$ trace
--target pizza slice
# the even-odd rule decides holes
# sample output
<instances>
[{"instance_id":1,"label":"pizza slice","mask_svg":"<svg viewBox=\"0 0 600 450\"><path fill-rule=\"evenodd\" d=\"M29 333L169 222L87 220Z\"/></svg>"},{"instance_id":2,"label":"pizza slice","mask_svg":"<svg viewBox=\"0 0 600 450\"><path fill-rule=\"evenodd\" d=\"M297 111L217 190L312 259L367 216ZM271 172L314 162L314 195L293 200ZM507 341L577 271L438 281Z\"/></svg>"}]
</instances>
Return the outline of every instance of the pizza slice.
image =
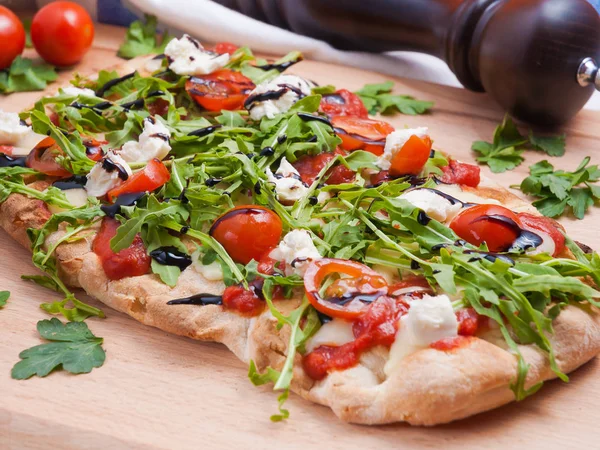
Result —
<instances>
[{"instance_id":1,"label":"pizza slice","mask_svg":"<svg viewBox=\"0 0 600 450\"><path fill-rule=\"evenodd\" d=\"M386 121L370 118L361 99L351 92L320 86L288 71L302 57L295 52L273 63L255 58L247 47L220 53L205 50L197 41L186 35L169 43L163 56L131 62L128 70L101 71L95 80L80 79L19 115L2 115L4 153L0 158L0 224L14 238L32 250L34 264L48 273L42 284L64 293L65 300L43 305L46 310L77 321L104 313L78 300L71 289L77 288L145 324L195 339L221 342L249 366L249 378L255 384L271 383L280 394L280 419L289 413L281 407L290 390L312 401L329 406L340 419L369 425L404 421L417 425L433 425L460 419L534 394L545 380L566 375L600 352L600 319L598 313L599 255L568 237L560 224L539 214L530 204L481 176L478 167L458 161L436 148L428 128L396 129ZM19 141L25 137L40 141L26 156L18 156Z\"/></svg>"}]
</instances>

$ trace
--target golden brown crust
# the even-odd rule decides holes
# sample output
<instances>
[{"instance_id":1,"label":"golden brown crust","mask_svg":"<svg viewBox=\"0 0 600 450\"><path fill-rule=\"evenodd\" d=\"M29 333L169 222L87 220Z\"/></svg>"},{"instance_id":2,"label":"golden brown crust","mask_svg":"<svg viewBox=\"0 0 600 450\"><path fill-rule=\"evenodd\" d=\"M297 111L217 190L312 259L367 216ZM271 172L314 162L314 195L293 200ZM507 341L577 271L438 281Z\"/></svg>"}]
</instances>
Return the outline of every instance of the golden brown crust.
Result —
<instances>
[{"instance_id":1,"label":"golden brown crust","mask_svg":"<svg viewBox=\"0 0 600 450\"><path fill-rule=\"evenodd\" d=\"M418 351L402 360L387 379L383 374L383 365L387 358L388 349L379 346L363 356L359 365L351 369L334 372L318 383L309 378L302 369L300 355L296 356L292 389L307 399L330 407L341 420L365 424L378 424L404 421L418 425L432 425L452 421L500 406L513 400L509 385L516 376L516 358L507 349L502 339L496 339L493 329L488 335L471 338L465 346L446 352L430 349ZM114 281L107 280L98 257L91 251L93 234L87 234L82 240L62 244L55 250L61 276L71 286L82 287L90 294L116 310L126 313L142 323L176 334L198 339L225 343L242 361L254 360L260 371L269 366L280 369L285 361L289 331L287 327L277 330L275 319L268 311L255 318L245 318L216 306L167 305L168 300L202 292L220 294L224 288L223 283L207 280L191 266L183 272L175 289L168 287L151 274ZM551 337L559 367L565 372L571 372L600 352L600 315L596 309L588 306L568 306L553 323L555 332ZM25 246L30 246L25 230L30 227L41 228L51 214L41 201L13 193L0 207L0 225L14 238ZM547 357L536 346L519 346L530 367L527 382L528 386L555 376L549 367ZM532 206L503 188L496 187L486 179L481 188L471 190L480 196L497 200L511 209L536 213ZM287 300L276 305L285 312L298 306L298 300ZM60 230L49 237L46 245L51 245L64 232ZM47 186L40 183L35 187L42 190Z\"/></svg>"}]
</instances>

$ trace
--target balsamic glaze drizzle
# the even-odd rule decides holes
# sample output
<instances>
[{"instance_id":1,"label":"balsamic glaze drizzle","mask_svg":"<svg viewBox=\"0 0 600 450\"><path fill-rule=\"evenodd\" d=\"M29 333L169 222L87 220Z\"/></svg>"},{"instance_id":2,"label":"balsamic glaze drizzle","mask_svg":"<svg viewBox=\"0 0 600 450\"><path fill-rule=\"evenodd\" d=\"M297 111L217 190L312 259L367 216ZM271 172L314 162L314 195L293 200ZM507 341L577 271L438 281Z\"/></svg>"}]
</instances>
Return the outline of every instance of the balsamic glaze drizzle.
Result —
<instances>
[{"instance_id":1,"label":"balsamic glaze drizzle","mask_svg":"<svg viewBox=\"0 0 600 450\"><path fill-rule=\"evenodd\" d=\"M205 181L205 185L209 187L212 187L216 185L222 181L222 178L209 178Z\"/></svg>"},{"instance_id":2,"label":"balsamic glaze drizzle","mask_svg":"<svg viewBox=\"0 0 600 450\"><path fill-rule=\"evenodd\" d=\"M203 306L210 305L222 305L222 296L211 294L202 293L200 294L196 294L191 296L172 300L167 302L168 305L199 305Z\"/></svg>"},{"instance_id":3,"label":"balsamic glaze drizzle","mask_svg":"<svg viewBox=\"0 0 600 450\"><path fill-rule=\"evenodd\" d=\"M177 248L173 246L162 246L150 252L150 256L161 265L176 266L182 271L192 264L191 256L181 251Z\"/></svg>"},{"instance_id":4,"label":"balsamic glaze drizzle","mask_svg":"<svg viewBox=\"0 0 600 450\"><path fill-rule=\"evenodd\" d=\"M137 72L135 71L131 73L130 73L118 78L111 80L106 83L100 88L95 93L97 97L103 97L106 92L115 86L122 82L134 77L135 76Z\"/></svg>"},{"instance_id":5,"label":"balsamic glaze drizzle","mask_svg":"<svg viewBox=\"0 0 600 450\"><path fill-rule=\"evenodd\" d=\"M53 186L61 190L77 189L82 188L86 185L87 180L87 176L79 176L75 175L67 179L59 180L52 183Z\"/></svg>"},{"instance_id":6,"label":"balsamic glaze drizzle","mask_svg":"<svg viewBox=\"0 0 600 450\"><path fill-rule=\"evenodd\" d=\"M20 157L15 157L8 155L4 153L0 153L0 167L26 167L26 156Z\"/></svg>"},{"instance_id":7,"label":"balsamic glaze drizzle","mask_svg":"<svg viewBox=\"0 0 600 450\"><path fill-rule=\"evenodd\" d=\"M266 147L264 147L259 153L260 156L270 156L274 155L275 151L272 147L268 146Z\"/></svg>"},{"instance_id":8,"label":"balsamic glaze drizzle","mask_svg":"<svg viewBox=\"0 0 600 450\"><path fill-rule=\"evenodd\" d=\"M266 71L275 69L276 70L280 72L284 71L293 65L303 60L302 56L298 58L278 64L273 63L269 64L265 64L256 67L258 68Z\"/></svg>"},{"instance_id":9,"label":"balsamic glaze drizzle","mask_svg":"<svg viewBox=\"0 0 600 450\"><path fill-rule=\"evenodd\" d=\"M102 205L101 210L109 217L113 218L121 212L121 206L130 206L134 205L147 194L144 192L135 193L123 194L117 197L116 201L110 205Z\"/></svg>"},{"instance_id":10,"label":"balsamic glaze drizzle","mask_svg":"<svg viewBox=\"0 0 600 450\"><path fill-rule=\"evenodd\" d=\"M118 171L118 176L121 180L125 181L128 179L129 175L125 169L118 164L114 162L107 157L102 160L102 168L106 171L110 173L116 170Z\"/></svg>"},{"instance_id":11,"label":"balsamic glaze drizzle","mask_svg":"<svg viewBox=\"0 0 600 450\"><path fill-rule=\"evenodd\" d=\"M318 121L323 123L333 128L333 126L330 121L326 118L321 116L311 114L302 112L297 113L297 114L303 121Z\"/></svg>"},{"instance_id":12,"label":"balsamic glaze drizzle","mask_svg":"<svg viewBox=\"0 0 600 450\"><path fill-rule=\"evenodd\" d=\"M214 125L213 125L195 130L188 133L188 137L189 136L203 137L212 133L216 130L222 127L222 125L218 124Z\"/></svg>"}]
</instances>

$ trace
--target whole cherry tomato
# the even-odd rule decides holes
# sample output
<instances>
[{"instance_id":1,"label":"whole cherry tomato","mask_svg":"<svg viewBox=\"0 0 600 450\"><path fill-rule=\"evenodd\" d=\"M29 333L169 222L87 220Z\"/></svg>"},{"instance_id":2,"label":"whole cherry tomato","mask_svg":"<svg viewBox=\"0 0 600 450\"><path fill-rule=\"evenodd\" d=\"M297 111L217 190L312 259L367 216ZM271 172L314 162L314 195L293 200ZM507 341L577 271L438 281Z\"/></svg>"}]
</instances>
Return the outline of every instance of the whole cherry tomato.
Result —
<instances>
[{"instance_id":1,"label":"whole cherry tomato","mask_svg":"<svg viewBox=\"0 0 600 450\"><path fill-rule=\"evenodd\" d=\"M422 170L428 159L431 151L432 143L429 137L421 138L413 134L400 149L396 151L391 160L391 166L389 170L389 174L394 177L406 175L417 175Z\"/></svg>"},{"instance_id":2,"label":"whole cherry tomato","mask_svg":"<svg viewBox=\"0 0 600 450\"><path fill-rule=\"evenodd\" d=\"M262 257L280 242L282 231L282 221L276 213L265 207L256 205L246 205L233 208L222 215L215 221L210 231L210 235L216 239L225 249L235 262L246 264L252 260L260 261Z\"/></svg>"},{"instance_id":3,"label":"whole cherry tomato","mask_svg":"<svg viewBox=\"0 0 600 450\"><path fill-rule=\"evenodd\" d=\"M24 28L18 17L6 7L0 5L0 70L8 68L16 57L22 53L25 46L26 37Z\"/></svg>"},{"instance_id":4,"label":"whole cherry tomato","mask_svg":"<svg viewBox=\"0 0 600 450\"><path fill-rule=\"evenodd\" d=\"M120 195L132 193L150 192L164 185L170 178L170 174L168 170L162 162L156 158L149 161L143 170L135 173L131 176L123 183L117 187L110 190L107 194L109 200L112 201Z\"/></svg>"},{"instance_id":5,"label":"whole cherry tomato","mask_svg":"<svg viewBox=\"0 0 600 450\"><path fill-rule=\"evenodd\" d=\"M194 100L198 104L209 111L232 110L241 109L250 92L255 88L255 84L251 80L240 73L227 69L222 69L205 76L190 78L186 83L185 88L188 93Z\"/></svg>"},{"instance_id":6,"label":"whole cherry tomato","mask_svg":"<svg viewBox=\"0 0 600 450\"><path fill-rule=\"evenodd\" d=\"M519 219L516 214L504 207L498 205L482 204L467 208L458 214L451 222L449 226L458 236L470 243L477 246L485 242L491 252L505 251L510 247L521 232Z\"/></svg>"},{"instance_id":7,"label":"whole cherry tomato","mask_svg":"<svg viewBox=\"0 0 600 450\"><path fill-rule=\"evenodd\" d=\"M26 159L26 166L33 169L50 176L62 177L66 177L72 174L55 161L57 156L63 155L63 153L52 137L47 137L41 141L31 150Z\"/></svg>"},{"instance_id":8,"label":"whole cherry tomato","mask_svg":"<svg viewBox=\"0 0 600 450\"><path fill-rule=\"evenodd\" d=\"M40 56L49 63L58 66L72 66L80 61L92 45L94 34L94 26L91 18L85 9L76 3L65 1L56 1L48 4L39 10L34 17L31 26L31 37L35 48Z\"/></svg>"},{"instance_id":9,"label":"whole cherry tomato","mask_svg":"<svg viewBox=\"0 0 600 450\"><path fill-rule=\"evenodd\" d=\"M389 123L382 121L350 116L337 116L330 119L337 135L342 139L341 147L345 150L351 151L361 149L378 155L382 154L385 146L386 136L395 130Z\"/></svg>"},{"instance_id":10,"label":"whole cherry tomato","mask_svg":"<svg viewBox=\"0 0 600 450\"><path fill-rule=\"evenodd\" d=\"M345 89L335 91L335 93L323 95L320 104L320 110L330 117L337 116L353 116L366 119L368 118L368 111L359 96Z\"/></svg>"}]
</instances>

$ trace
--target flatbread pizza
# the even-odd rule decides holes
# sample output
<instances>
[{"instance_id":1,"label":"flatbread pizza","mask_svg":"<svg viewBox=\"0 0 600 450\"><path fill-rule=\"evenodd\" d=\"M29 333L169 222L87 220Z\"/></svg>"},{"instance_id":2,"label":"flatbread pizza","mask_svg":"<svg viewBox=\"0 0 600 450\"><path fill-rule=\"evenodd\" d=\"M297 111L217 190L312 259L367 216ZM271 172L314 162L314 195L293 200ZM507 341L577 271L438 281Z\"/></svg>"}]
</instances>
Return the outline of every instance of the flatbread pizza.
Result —
<instances>
[{"instance_id":1,"label":"flatbread pizza","mask_svg":"<svg viewBox=\"0 0 600 450\"><path fill-rule=\"evenodd\" d=\"M255 385L271 383L280 394L278 419L288 417L282 405L290 391L329 407L341 420L363 424L406 423L431 426L467 417L534 394L543 381L568 374L600 353L600 317L597 309L600 262L597 253L571 239L560 224L539 214L529 203L480 175L479 167L461 162L436 147L428 128L397 129L383 120L370 118L361 98L346 90L323 86L292 73L301 55L294 53L272 63L258 59L246 48L215 53L187 35L168 44L163 56L133 60L125 66L99 73L94 79L79 78L19 115L0 113L0 226L17 241L32 249L34 264L48 274L37 281L64 294L64 300L43 305L45 310L78 321L105 313L77 299L72 288L83 288L89 295L145 324L194 339L221 342L249 366L249 378Z\"/></svg>"}]
</instances>

